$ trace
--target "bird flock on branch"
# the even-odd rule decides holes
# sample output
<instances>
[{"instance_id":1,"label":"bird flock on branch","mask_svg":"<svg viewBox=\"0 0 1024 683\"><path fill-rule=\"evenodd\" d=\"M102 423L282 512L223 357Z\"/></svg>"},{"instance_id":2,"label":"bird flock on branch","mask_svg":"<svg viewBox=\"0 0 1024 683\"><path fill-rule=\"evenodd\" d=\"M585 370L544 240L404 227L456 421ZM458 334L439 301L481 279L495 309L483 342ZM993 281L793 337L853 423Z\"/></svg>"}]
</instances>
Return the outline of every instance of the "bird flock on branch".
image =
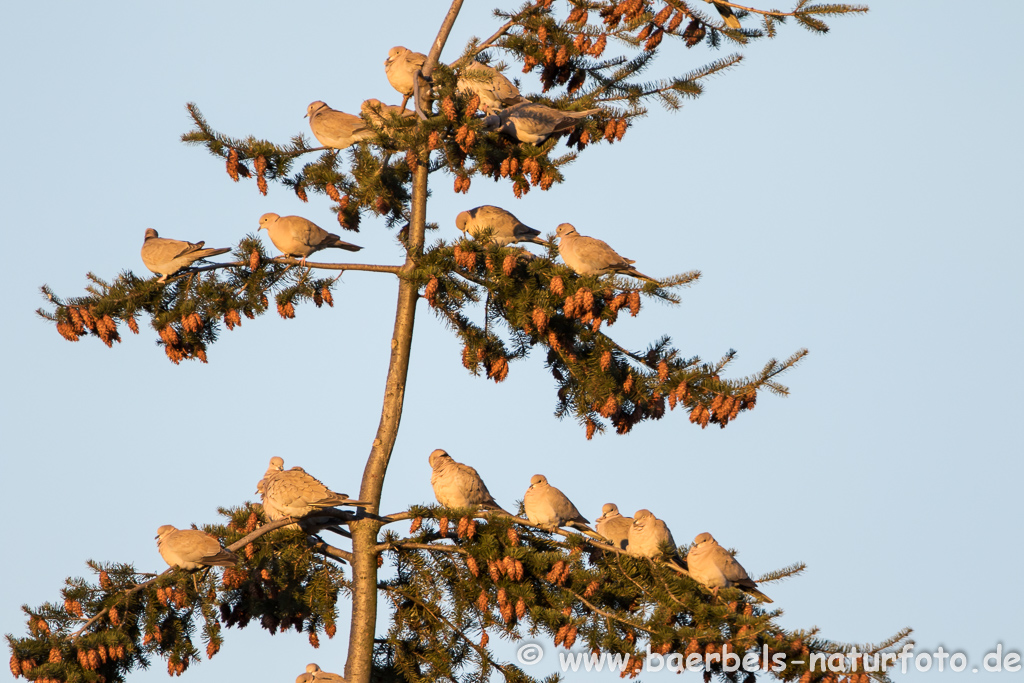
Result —
<instances>
[{"instance_id":1,"label":"bird flock on branch","mask_svg":"<svg viewBox=\"0 0 1024 683\"><path fill-rule=\"evenodd\" d=\"M571 130L581 120L602 110L564 111L529 101L520 94L516 85L494 68L474 60L460 70L457 84L460 91L478 96L484 116L483 127L524 143L537 144L548 138ZM415 79L421 78L426 56L397 45L390 50L384 65L388 81L404 97L401 106L388 105L372 98L362 103L360 116L336 110L319 100L308 105L306 116L313 134L324 147L340 150L375 136L374 128L367 121L385 129L391 116L415 118L416 114L405 107L415 90ZM564 223L557 226L558 250L565 264L579 275L621 274L656 283L654 279L632 268L633 260L623 257L602 240L579 234L572 224ZM311 254L329 248L358 251L361 247L344 241L305 218L267 213L259 218L259 230L266 229L271 241L284 256L301 259L303 267ZM549 247L548 241L540 239L540 231L525 225L509 211L495 206L484 205L459 213L455 225L466 236L484 239L501 247L527 241ZM206 249L203 241L195 243L160 237L155 229L146 229L141 255L146 267L159 276L159 283L202 260L228 252L228 248Z\"/></svg>"}]
</instances>

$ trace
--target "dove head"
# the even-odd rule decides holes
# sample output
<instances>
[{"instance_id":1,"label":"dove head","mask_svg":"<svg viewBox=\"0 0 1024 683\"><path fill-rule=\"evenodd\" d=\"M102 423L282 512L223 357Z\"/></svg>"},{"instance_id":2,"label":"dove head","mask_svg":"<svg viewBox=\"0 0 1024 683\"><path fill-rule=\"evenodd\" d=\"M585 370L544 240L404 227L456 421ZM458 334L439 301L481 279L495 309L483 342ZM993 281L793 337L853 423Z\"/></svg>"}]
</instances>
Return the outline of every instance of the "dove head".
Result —
<instances>
[{"instance_id":1,"label":"dove head","mask_svg":"<svg viewBox=\"0 0 1024 683\"><path fill-rule=\"evenodd\" d=\"M646 509L641 509L636 512L634 516L634 524L640 526L649 519L653 519L654 517L653 513Z\"/></svg>"},{"instance_id":2,"label":"dove head","mask_svg":"<svg viewBox=\"0 0 1024 683\"><path fill-rule=\"evenodd\" d=\"M269 464L269 468L272 469L283 470L284 461L280 456L275 456L270 459Z\"/></svg>"},{"instance_id":3,"label":"dove head","mask_svg":"<svg viewBox=\"0 0 1024 683\"><path fill-rule=\"evenodd\" d=\"M470 218L470 213L467 211L463 211L459 213L456 219L456 225L459 230L464 233L466 232L466 226Z\"/></svg>"},{"instance_id":4,"label":"dove head","mask_svg":"<svg viewBox=\"0 0 1024 683\"><path fill-rule=\"evenodd\" d=\"M260 225L258 230L265 229L269 230L269 225L281 217L275 213L267 213L262 215L259 221Z\"/></svg>"},{"instance_id":5,"label":"dove head","mask_svg":"<svg viewBox=\"0 0 1024 683\"><path fill-rule=\"evenodd\" d=\"M502 121L500 116L496 114L488 114L482 121L484 130L493 131L499 129L502 125Z\"/></svg>"},{"instance_id":6,"label":"dove head","mask_svg":"<svg viewBox=\"0 0 1024 683\"><path fill-rule=\"evenodd\" d=\"M314 101L308 105L307 110L306 118L310 118L318 111L322 108L330 108L322 101Z\"/></svg>"},{"instance_id":7,"label":"dove head","mask_svg":"<svg viewBox=\"0 0 1024 683\"><path fill-rule=\"evenodd\" d=\"M566 223L562 223L557 227L556 232L557 236L561 237L573 235L578 235L576 230L572 224Z\"/></svg>"},{"instance_id":8,"label":"dove head","mask_svg":"<svg viewBox=\"0 0 1024 683\"><path fill-rule=\"evenodd\" d=\"M531 487L535 486L544 485L548 484L547 480L545 476L540 474L536 474L531 477Z\"/></svg>"},{"instance_id":9,"label":"dove head","mask_svg":"<svg viewBox=\"0 0 1024 683\"><path fill-rule=\"evenodd\" d=\"M321 671L321 669L318 665L314 663L307 664L306 671L308 673L313 673Z\"/></svg>"},{"instance_id":10,"label":"dove head","mask_svg":"<svg viewBox=\"0 0 1024 683\"><path fill-rule=\"evenodd\" d=\"M620 514L616 504L611 503L603 504L602 512L603 516L610 516Z\"/></svg>"},{"instance_id":11,"label":"dove head","mask_svg":"<svg viewBox=\"0 0 1024 683\"><path fill-rule=\"evenodd\" d=\"M696 536L694 540L694 544L698 546L705 543L715 543L716 541L710 533L705 532Z\"/></svg>"},{"instance_id":12,"label":"dove head","mask_svg":"<svg viewBox=\"0 0 1024 683\"><path fill-rule=\"evenodd\" d=\"M428 462L433 469L435 469L447 460L450 461L451 457L442 449L435 449L428 458Z\"/></svg>"},{"instance_id":13,"label":"dove head","mask_svg":"<svg viewBox=\"0 0 1024 683\"><path fill-rule=\"evenodd\" d=\"M401 46L395 46L389 50L388 55L388 59L384 62L385 66L389 65L405 53L409 51L408 48Z\"/></svg>"},{"instance_id":14,"label":"dove head","mask_svg":"<svg viewBox=\"0 0 1024 683\"><path fill-rule=\"evenodd\" d=\"M161 539L167 535L176 531L178 529L172 525L163 525L158 528L158 532L157 539Z\"/></svg>"},{"instance_id":15,"label":"dove head","mask_svg":"<svg viewBox=\"0 0 1024 683\"><path fill-rule=\"evenodd\" d=\"M154 238L160 237L155 229L150 228L145 230L145 234L144 241Z\"/></svg>"}]
</instances>

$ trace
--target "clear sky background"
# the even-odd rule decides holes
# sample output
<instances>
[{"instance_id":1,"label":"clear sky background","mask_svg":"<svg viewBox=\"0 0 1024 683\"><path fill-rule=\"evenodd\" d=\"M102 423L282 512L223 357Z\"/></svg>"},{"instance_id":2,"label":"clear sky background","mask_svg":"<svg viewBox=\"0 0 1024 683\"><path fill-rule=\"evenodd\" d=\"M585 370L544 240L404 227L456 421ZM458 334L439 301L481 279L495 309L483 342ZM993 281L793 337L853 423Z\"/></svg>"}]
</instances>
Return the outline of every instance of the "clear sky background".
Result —
<instances>
[{"instance_id":1,"label":"clear sky background","mask_svg":"<svg viewBox=\"0 0 1024 683\"><path fill-rule=\"evenodd\" d=\"M610 500L629 514L644 506L666 521L681 544L709 530L755 575L802 559L807 574L767 588L789 628L819 626L826 638L873 642L911 625L920 651L963 650L974 667L997 645L1022 650L1021 433L1022 386L1021 59L1022 2L901 1L872 3L871 14L834 20L829 36L815 36L793 25L747 49L743 65L708 82L706 95L673 114L656 107L615 145L589 148L555 189L515 200L510 186L476 178L468 196L451 194L451 177L436 176L428 216L452 240L456 213L481 204L500 204L545 233L564 221L609 242L653 276L699 268L704 275L675 308L656 305L611 329L623 344L639 348L666 332L685 353L713 360L735 347L734 378L807 346L812 354L783 380L793 391L788 399L767 395L726 430L694 428L678 410L623 437L611 433L587 442L576 423L553 418L554 388L540 352L514 365L504 385L471 376L460 366L459 345L423 304L419 309L404 419L384 492L384 513L432 500L426 456L438 446L479 469L500 504L513 507L536 472L544 473L592 520ZM164 569L153 539L158 525L219 522L215 507L252 500L256 483L274 454L311 471L337 490L355 492L377 426L397 289L389 275L345 273L332 310L301 306L294 321L270 314L227 333L209 351L209 364L168 362L148 326L110 351L93 337L71 345L34 314L43 282L65 297L81 293L87 271L112 280L123 268L147 275L138 255L146 228L213 247L232 246L267 212L302 215L332 230L336 225L322 196L305 205L278 184L263 198L250 180L232 184L219 161L178 141L191 126L183 105L195 100L215 129L283 142L308 128L302 114L313 99L350 112L370 96L398 104L381 66L391 46L428 51L447 2L219 2L12 3L0 23L5 163L0 168L7 254L0 299L4 517L0 535L0 633L25 633L19 606L57 599L65 576L85 574L85 559L133 562L141 572ZM186 673L191 680L291 681L311 660L334 672L344 669L348 607L342 602L338 636L313 652L304 635L231 630L221 654ZM360 235L346 234L369 263L399 263L400 250L382 222L366 216ZM453 60L469 37L493 33L492 3L469 2L443 56ZM670 76L731 53L670 45L650 76ZM159 660L136 680L167 680ZM964 674L911 674L913 680L961 680ZM533 75L523 77L524 93L537 91Z\"/></svg>"}]
</instances>

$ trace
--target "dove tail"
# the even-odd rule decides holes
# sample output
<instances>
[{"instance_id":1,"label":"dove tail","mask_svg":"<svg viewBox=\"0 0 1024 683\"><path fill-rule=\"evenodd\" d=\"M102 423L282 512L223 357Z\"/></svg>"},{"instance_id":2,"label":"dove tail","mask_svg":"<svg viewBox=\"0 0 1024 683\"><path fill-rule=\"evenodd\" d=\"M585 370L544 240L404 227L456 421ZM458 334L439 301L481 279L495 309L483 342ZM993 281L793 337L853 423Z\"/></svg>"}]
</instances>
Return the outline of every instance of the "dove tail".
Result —
<instances>
[{"instance_id":1,"label":"dove tail","mask_svg":"<svg viewBox=\"0 0 1024 683\"><path fill-rule=\"evenodd\" d=\"M641 273L634 268L630 268L620 272L627 274L633 277L660 285L660 281L648 276Z\"/></svg>"},{"instance_id":2,"label":"dove tail","mask_svg":"<svg viewBox=\"0 0 1024 683\"><path fill-rule=\"evenodd\" d=\"M192 253L191 256L199 257L195 260L211 257L232 251L230 248L211 248L209 249L203 249Z\"/></svg>"},{"instance_id":3,"label":"dove tail","mask_svg":"<svg viewBox=\"0 0 1024 683\"><path fill-rule=\"evenodd\" d=\"M757 598L759 602L773 603L773 600L756 588L744 586L740 586L741 590Z\"/></svg>"},{"instance_id":4,"label":"dove tail","mask_svg":"<svg viewBox=\"0 0 1024 683\"><path fill-rule=\"evenodd\" d=\"M741 24L729 6L717 2L713 3L727 26L732 29L741 29Z\"/></svg>"},{"instance_id":5,"label":"dove tail","mask_svg":"<svg viewBox=\"0 0 1024 683\"><path fill-rule=\"evenodd\" d=\"M330 241L324 246L332 248L337 248L353 252L360 251L362 247L341 240L338 236L331 234L330 237Z\"/></svg>"}]
</instances>

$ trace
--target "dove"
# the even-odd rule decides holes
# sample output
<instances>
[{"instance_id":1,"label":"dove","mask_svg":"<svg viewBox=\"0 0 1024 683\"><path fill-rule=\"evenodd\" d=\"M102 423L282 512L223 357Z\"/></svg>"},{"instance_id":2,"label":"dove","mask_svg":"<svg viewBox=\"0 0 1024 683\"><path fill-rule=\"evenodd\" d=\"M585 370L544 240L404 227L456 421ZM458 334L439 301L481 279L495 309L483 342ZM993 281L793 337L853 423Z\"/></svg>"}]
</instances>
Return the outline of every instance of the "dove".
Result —
<instances>
[{"instance_id":1,"label":"dove","mask_svg":"<svg viewBox=\"0 0 1024 683\"><path fill-rule=\"evenodd\" d=\"M404 97L401 108L405 109L408 99L413 96L414 88L414 78L416 72L423 69L426 59L426 55L412 51L402 46L397 46L390 49L388 58L384 63L387 78L390 84Z\"/></svg>"},{"instance_id":2,"label":"dove","mask_svg":"<svg viewBox=\"0 0 1024 683\"><path fill-rule=\"evenodd\" d=\"M602 509L602 514L595 522L597 533L605 537L614 547L624 550L628 550L628 544L629 532L633 522L633 518L623 517L614 503L606 503Z\"/></svg>"},{"instance_id":3,"label":"dove","mask_svg":"<svg viewBox=\"0 0 1024 683\"><path fill-rule=\"evenodd\" d=\"M476 94L480 100L480 108L487 113L526 101L511 81L494 68L476 61L471 61L462 71L458 78L457 89L462 92Z\"/></svg>"},{"instance_id":4,"label":"dove","mask_svg":"<svg viewBox=\"0 0 1024 683\"><path fill-rule=\"evenodd\" d=\"M202 531L193 529L179 530L171 525L159 526L157 538L159 553L169 566L188 570L192 570L213 566L235 566L239 558L222 547L219 540L215 537Z\"/></svg>"},{"instance_id":5,"label":"dove","mask_svg":"<svg viewBox=\"0 0 1024 683\"><path fill-rule=\"evenodd\" d=\"M387 105L376 99L368 99L362 103L361 108L362 115L368 118L378 127L383 129L387 132L392 132L391 115L398 115L408 119L416 119L415 113L393 105Z\"/></svg>"},{"instance_id":6,"label":"dove","mask_svg":"<svg viewBox=\"0 0 1024 683\"><path fill-rule=\"evenodd\" d=\"M745 570L728 551L721 547L710 533L704 532L695 537L693 546L689 551L686 558L690 576L712 591L716 595L721 587L735 587L754 596L761 601L770 603L774 601L757 589L757 584L750 578Z\"/></svg>"},{"instance_id":7,"label":"dove","mask_svg":"<svg viewBox=\"0 0 1024 683\"><path fill-rule=\"evenodd\" d=\"M527 518L530 522L549 530L553 530L563 526L578 528L593 532L586 526L590 521L583 517L569 499L558 489L550 486L544 475L536 474L531 479L531 484L524 496L523 503Z\"/></svg>"},{"instance_id":8,"label":"dove","mask_svg":"<svg viewBox=\"0 0 1024 683\"><path fill-rule=\"evenodd\" d=\"M339 150L344 149L360 141L374 136L374 131L368 127L363 119L357 116L333 109L321 101L315 101L308 105L306 116L309 120L310 129L322 146Z\"/></svg>"},{"instance_id":9,"label":"dove","mask_svg":"<svg viewBox=\"0 0 1024 683\"><path fill-rule=\"evenodd\" d=\"M330 508L341 505L364 507L369 506L365 502L351 499L345 494L333 492L321 482L307 473L300 467L293 467L287 471L283 469L284 460L276 456L270 460L270 467L256 489L261 493L265 513L270 521L288 517L299 518L323 508Z\"/></svg>"},{"instance_id":10,"label":"dove","mask_svg":"<svg viewBox=\"0 0 1024 683\"><path fill-rule=\"evenodd\" d=\"M296 679L296 683L313 683L317 681L333 682L338 683L345 683L345 678L341 675L322 671L318 665L314 663L309 663L306 668L306 673L300 674Z\"/></svg>"},{"instance_id":11,"label":"dove","mask_svg":"<svg viewBox=\"0 0 1024 683\"><path fill-rule=\"evenodd\" d=\"M498 510L502 510L493 498L476 470L472 467L455 461L443 449L436 449L430 454L428 461L432 469L431 484L437 501L443 506L451 508L476 507Z\"/></svg>"},{"instance_id":12,"label":"dove","mask_svg":"<svg viewBox=\"0 0 1024 683\"><path fill-rule=\"evenodd\" d=\"M483 118L483 127L487 130L497 131L522 142L537 144L545 140L552 135L566 131L575 126L579 120L593 114L600 113L602 109L591 109L583 111L565 111L526 101L491 114Z\"/></svg>"},{"instance_id":13,"label":"dove","mask_svg":"<svg viewBox=\"0 0 1024 683\"><path fill-rule=\"evenodd\" d=\"M729 5L711 0L705 0L714 5L719 14L721 15L726 25L727 26L732 29L741 29L741 24Z\"/></svg>"},{"instance_id":14,"label":"dove","mask_svg":"<svg viewBox=\"0 0 1024 683\"><path fill-rule=\"evenodd\" d=\"M658 519L648 509L641 509L636 512L628 533L628 545L627 552L631 555L656 559L662 556L661 546L667 542L672 548L676 547L670 531L662 520Z\"/></svg>"},{"instance_id":15,"label":"dove","mask_svg":"<svg viewBox=\"0 0 1024 683\"><path fill-rule=\"evenodd\" d=\"M559 238L558 249L563 261L578 274L586 276L613 273L619 273L656 283L658 281L639 272L630 265L636 261L621 256L602 240L580 235L570 223L561 223L555 231Z\"/></svg>"},{"instance_id":16,"label":"dove","mask_svg":"<svg viewBox=\"0 0 1024 683\"><path fill-rule=\"evenodd\" d=\"M538 237L541 232L525 225L511 213L499 207L484 205L459 213L456 219L456 225L459 230L470 235L475 239L486 230L490 230L489 241L500 246L521 242L530 242L547 246L548 243Z\"/></svg>"},{"instance_id":17,"label":"dove","mask_svg":"<svg viewBox=\"0 0 1024 683\"><path fill-rule=\"evenodd\" d=\"M228 252L231 248L217 248L203 249L204 241L195 243L165 238L160 238L156 230L150 228L145 231L144 243L141 250L141 257L146 267L153 272L161 276L157 282L165 282L167 277L199 260Z\"/></svg>"},{"instance_id":18,"label":"dove","mask_svg":"<svg viewBox=\"0 0 1024 683\"><path fill-rule=\"evenodd\" d=\"M261 216L259 229L266 229L272 242L285 256L300 257L303 266L308 256L324 248L337 248L355 252L361 250L362 247L343 241L336 234L330 233L308 220L298 216L288 216L282 217L274 213L266 213Z\"/></svg>"}]
</instances>

